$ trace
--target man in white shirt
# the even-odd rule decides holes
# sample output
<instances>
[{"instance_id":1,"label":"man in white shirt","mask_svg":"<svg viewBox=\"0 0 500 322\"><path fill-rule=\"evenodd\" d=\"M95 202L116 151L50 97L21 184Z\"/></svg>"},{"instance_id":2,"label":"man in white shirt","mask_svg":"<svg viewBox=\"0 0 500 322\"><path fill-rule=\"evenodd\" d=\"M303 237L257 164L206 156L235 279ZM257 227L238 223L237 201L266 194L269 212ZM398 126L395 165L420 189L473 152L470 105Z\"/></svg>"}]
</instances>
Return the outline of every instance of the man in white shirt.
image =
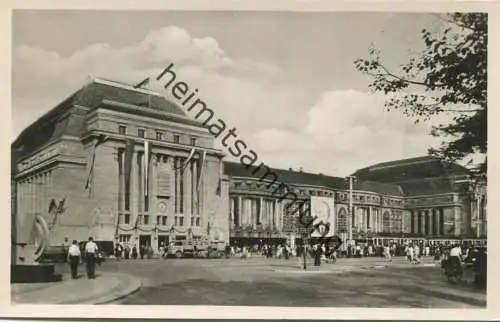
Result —
<instances>
[{"instance_id":1,"label":"man in white shirt","mask_svg":"<svg viewBox=\"0 0 500 322\"><path fill-rule=\"evenodd\" d=\"M70 265L72 278L76 279L78 275L78 266L80 261L81 255L80 249L76 240L73 240L73 244L69 247L68 252L68 261Z\"/></svg>"},{"instance_id":2,"label":"man in white shirt","mask_svg":"<svg viewBox=\"0 0 500 322\"><path fill-rule=\"evenodd\" d=\"M88 241L85 246L86 261L87 275L89 279L91 279L95 278L95 264L98 254L98 248L96 244L94 242L92 237L89 237Z\"/></svg>"},{"instance_id":3,"label":"man in white shirt","mask_svg":"<svg viewBox=\"0 0 500 322\"><path fill-rule=\"evenodd\" d=\"M462 254L461 247L457 244L456 244L450 249L449 258L449 263L451 266L449 267L456 267L459 273L460 272L461 274L461 258Z\"/></svg>"}]
</instances>

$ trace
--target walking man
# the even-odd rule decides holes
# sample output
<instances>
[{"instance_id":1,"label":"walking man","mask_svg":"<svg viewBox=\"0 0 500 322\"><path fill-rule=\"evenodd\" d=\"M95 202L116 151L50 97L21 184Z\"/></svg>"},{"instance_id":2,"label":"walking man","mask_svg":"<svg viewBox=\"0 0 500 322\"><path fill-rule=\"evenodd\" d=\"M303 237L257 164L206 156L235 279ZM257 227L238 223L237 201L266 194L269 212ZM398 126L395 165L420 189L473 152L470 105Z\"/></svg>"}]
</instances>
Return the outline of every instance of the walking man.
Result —
<instances>
[{"instance_id":1,"label":"walking man","mask_svg":"<svg viewBox=\"0 0 500 322\"><path fill-rule=\"evenodd\" d=\"M86 262L87 275L89 279L91 279L95 278L95 265L98 253L98 248L97 246L94 242L92 237L89 237L88 241L85 246Z\"/></svg>"},{"instance_id":2,"label":"walking man","mask_svg":"<svg viewBox=\"0 0 500 322\"><path fill-rule=\"evenodd\" d=\"M81 258L81 254L80 249L76 240L73 240L72 245L69 247L68 252L68 261L70 265L72 278L76 279L78 275L78 266Z\"/></svg>"}]
</instances>

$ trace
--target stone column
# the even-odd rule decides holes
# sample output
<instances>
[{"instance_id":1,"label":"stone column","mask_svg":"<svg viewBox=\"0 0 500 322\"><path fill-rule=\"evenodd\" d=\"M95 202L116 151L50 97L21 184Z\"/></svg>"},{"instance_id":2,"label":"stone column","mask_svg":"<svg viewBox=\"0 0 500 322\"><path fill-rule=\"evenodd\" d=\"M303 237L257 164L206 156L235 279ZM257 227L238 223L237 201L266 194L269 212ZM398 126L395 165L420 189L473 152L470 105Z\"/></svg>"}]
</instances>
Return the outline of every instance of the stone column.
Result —
<instances>
[{"instance_id":1,"label":"stone column","mask_svg":"<svg viewBox=\"0 0 500 322\"><path fill-rule=\"evenodd\" d=\"M131 170L130 183L130 209L131 225L134 226L137 221L137 216L139 215L138 202L139 193L138 184L138 179L139 177L137 159L138 161L137 155L137 151L134 150L132 156ZM131 237L134 238L134 236Z\"/></svg>"},{"instance_id":2,"label":"stone column","mask_svg":"<svg viewBox=\"0 0 500 322\"><path fill-rule=\"evenodd\" d=\"M237 222L240 227L242 226L242 197L240 196L238 196L238 210L237 214L235 214L238 218Z\"/></svg>"},{"instance_id":3,"label":"stone column","mask_svg":"<svg viewBox=\"0 0 500 322\"><path fill-rule=\"evenodd\" d=\"M149 169L150 173L149 180L148 197L150 201L149 208L150 216L152 221L156 224L157 220L158 213L157 206L157 189L158 191L157 183L157 179L156 181L158 170L158 155L154 153L151 157L151 161Z\"/></svg>"},{"instance_id":4,"label":"stone column","mask_svg":"<svg viewBox=\"0 0 500 322\"><path fill-rule=\"evenodd\" d=\"M174 219L176 214L175 207L175 198L177 198L177 192L175 188L176 181L175 178L175 170L177 163L173 156L168 156L166 162L166 167L170 172L170 197L167 203L168 207L166 212L167 218L167 226L169 230L174 224ZM169 237L170 239L170 232Z\"/></svg>"},{"instance_id":5,"label":"stone column","mask_svg":"<svg viewBox=\"0 0 500 322\"><path fill-rule=\"evenodd\" d=\"M22 181L17 181L19 182L16 182L17 187L16 204L16 211L15 216L17 216L17 217L18 222L23 214L22 204L23 202L23 185Z\"/></svg>"},{"instance_id":6,"label":"stone column","mask_svg":"<svg viewBox=\"0 0 500 322\"><path fill-rule=\"evenodd\" d=\"M419 216L420 230L420 234L425 235L425 212L423 211L419 211Z\"/></svg>"},{"instance_id":7,"label":"stone column","mask_svg":"<svg viewBox=\"0 0 500 322\"><path fill-rule=\"evenodd\" d=\"M413 233L416 234L420 233L419 232L418 219L419 215L419 211L414 211L413 214L413 225L414 229Z\"/></svg>"},{"instance_id":8,"label":"stone column","mask_svg":"<svg viewBox=\"0 0 500 322\"><path fill-rule=\"evenodd\" d=\"M192 195L191 197L192 191L192 161L190 161L187 165L185 170L184 171L184 222L184 226L188 227L190 226L192 213L191 205Z\"/></svg>"},{"instance_id":9,"label":"stone column","mask_svg":"<svg viewBox=\"0 0 500 322\"><path fill-rule=\"evenodd\" d=\"M428 210L427 209L428 223L429 223L428 230L428 235L432 235L434 234L433 231L434 227L433 222L433 216L432 209Z\"/></svg>"},{"instance_id":10,"label":"stone column","mask_svg":"<svg viewBox=\"0 0 500 322\"><path fill-rule=\"evenodd\" d=\"M436 227L437 235L442 235L443 231L442 227L443 225L443 219L442 215L441 208L437 208L436 211Z\"/></svg>"},{"instance_id":11,"label":"stone column","mask_svg":"<svg viewBox=\"0 0 500 322\"><path fill-rule=\"evenodd\" d=\"M462 210L460 206L455 206L453 210L454 210L454 235L456 236L460 236L462 232Z\"/></svg>"},{"instance_id":12,"label":"stone column","mask_svg":"<svg viewBox=\"0 0 500 322\"><path fill-rule=\"evenodd\" d=\"M198 187L201 182L198 182L199 178L198 171L198 162L196 159L193 163L193 181L192 179L193 185L193 201L192 203L193 207L192 212L192 216L197 217L199 216L199 202Z\"/></svg>"},{"instance_id":13,"label":"stone column","mask_svg":"<svg viewBox=\"0 0 500 322\"><path fill-rule=\"evenodd\" d=\"M274 200L273 203L273 226L279 227L278 226L278 204L277 200Z\"/></svg>"},{"instance_id":14,"label":"stone column","mask_svg":"<svg viewBox=\"0 0 500 322\"><path fill-rule=\"evenodd\" d=\"M258 216L256 220L257 224L259 222L263 224L264 225L266 221L265 214L264 204L264 200L261 196L259 199L259 203Z\"/></svg>"}]
</instances>

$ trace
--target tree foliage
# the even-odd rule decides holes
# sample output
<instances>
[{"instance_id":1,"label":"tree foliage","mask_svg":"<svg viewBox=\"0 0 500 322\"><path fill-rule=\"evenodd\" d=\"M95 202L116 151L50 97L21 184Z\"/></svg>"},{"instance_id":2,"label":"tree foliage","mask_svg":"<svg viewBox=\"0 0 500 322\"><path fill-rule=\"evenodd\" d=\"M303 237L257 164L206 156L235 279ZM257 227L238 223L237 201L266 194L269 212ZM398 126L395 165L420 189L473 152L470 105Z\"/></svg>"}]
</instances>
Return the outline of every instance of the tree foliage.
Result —
<instances>
[{"instance_id":1,"label":"tree foliage","mask_svg":"<svg viewBox=\"0 0 500 322\"><path fill-rule=\"evenodd\" d=\"M449 113L452 117L452 122L433 127L431 134L443 138L441 146L436 149L430 149L428 153L449 161L462 160L476 153L486 154L487 150L487 56L488 26L486 13L454 13L447 15L439 15L438 18L444 21L445 28L437 33L422 29L422 39L425 45L423 51L409 59L407 63L400 66L400 71L391 71L382 61L380 52L374 48L369 48L369 59L357 59L354 63L357 70L370 76L372 80L369 87L376 92L381 92L387 95L385 106L388 110L399 109L407 116L414 118L416 122L425 121L441 113ZM481 174L486 174L486 161L475 168Z\"/></svg>"}]
</instances>

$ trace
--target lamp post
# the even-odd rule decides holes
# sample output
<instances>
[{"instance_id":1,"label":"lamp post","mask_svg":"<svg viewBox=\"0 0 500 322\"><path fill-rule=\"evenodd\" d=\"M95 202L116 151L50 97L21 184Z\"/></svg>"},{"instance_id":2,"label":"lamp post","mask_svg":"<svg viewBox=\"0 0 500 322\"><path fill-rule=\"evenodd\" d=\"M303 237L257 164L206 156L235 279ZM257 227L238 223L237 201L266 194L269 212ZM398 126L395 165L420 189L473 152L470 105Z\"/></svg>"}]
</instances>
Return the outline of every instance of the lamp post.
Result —
<instances>
[{"instance_id":1,"label":"lamp post","mask_svg":"<svg viewBox=\"0 0 500 322\"><path fill-rule=\"evenodd\" d=\"M304 222L306 223L303 228L303 269L306 270L307 268L307 256L308 242L311 232L311 228L313 221L313 217L309 214L305 215L304 216Z\"/></svg>"}]
</instances>

